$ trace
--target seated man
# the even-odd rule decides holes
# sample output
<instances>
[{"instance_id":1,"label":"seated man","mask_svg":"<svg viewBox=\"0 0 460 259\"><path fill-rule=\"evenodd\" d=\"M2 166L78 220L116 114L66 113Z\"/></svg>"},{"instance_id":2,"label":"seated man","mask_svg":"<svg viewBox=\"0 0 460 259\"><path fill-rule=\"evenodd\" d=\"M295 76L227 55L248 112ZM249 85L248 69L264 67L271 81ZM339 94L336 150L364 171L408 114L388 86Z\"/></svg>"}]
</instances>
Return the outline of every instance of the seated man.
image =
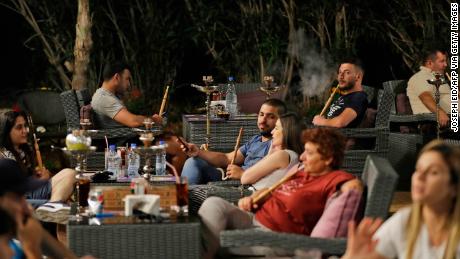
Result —
<instances>
[{"instance_id":1,"label":"seated man","mask_svg":"<svg viewBox=\"0 0 460 259\"><path fill-rule=\"evenodd\" d=\"M253 136L251 139L238 149L234 165L230 165L230 162L233 158L235 152L224 153L201 150L195 145L186 143L186 147L182 145L183 150L190 158L186 160L182 173L182 175L188 177L189 184L202 184L211 181L217 181L221 180L221 174L215 167L227 168L227 174L230 179L240 179L245 169L253 165L265 156L270 149L272 136L271 132L275 126L278 116L286 112L286 106L281 100L275 99L268 99L261 106L257 120L257 124L260 131L260 135Z\"/></svg>"},{"instance_id":2,"label":"seated man","mask_svg":"<svg viewBox=\"0 0 460 259\"><path fill-rule=\"evenodd\" d=\"M66 247L51 236L48 232L44 230L39 222L32 217L32 212L24 196L26 192L31 192L43 186L47 182L31 177L26 177L24 173L15 160L9 159L0 159L0 172L2 172L2 181L0 181L0 208L6 211L12 217L16 220L17 232L17 238L21 246L18 246L16 242L11 241L10 244L16 251L17 258L22 258L21 255L25 255L28 258L42 258L44 249L48 251L48 255L54 258L76 258L76 256Z\"/></svg>"},{"instance_id":3,"label":"seated man","mask_svg":"<svg viewBox=\"0 0 460 259\"><path fill-rule=\"evenodd\" d=\"M108 64L104 67L103 76L103 84L94 94L92 98L91 105L94 111L100 128L113 128L126 126L127 127L135 127L144 126L143 121L148 117L140 115L136 115L128 111L120 98L127 90L130 86L131 74L128 66L125 64L116 62L118 63ZM155 113L151 119L156 123L161 123L161 117Z\"/></svg>"},{"instance_id":4,"label":"seated man","mask_svg":"<svg viewBox=\"0 0 460 259\"><path fill-rule=\"evenodd\" d=\"M336 192L343 183L356 178L354 176L339 169L343 160L345 147L345 137L331 128L315 128L307 130L303 133L304 151L300 157L302 165L292 167L288 174L292 176L277 188L270 193L268 197L261 197L255 202L259 195L268 189L263 189L256 192L251 196L239 200L238 207L218 197L211 197L205 200L199 211L203 226L204 250L204 258L212 258L219 247L219 238L220 232L226 229L243 229L256 227L265 230L309 235L322 214L329 197ZM356 184L350 184L348 188L355 188Z\"/></svg>"},{"instance_id":5,"label":"seated man","mask_svg":"<svg viewBox=\"0 0 460 259\"><path fill-rule=\"evenodd\" d=\"M340 96L337 100L333 102L328 111L326 117L316 115L313 120L312 123L317 126L327 126L341 128L347 127L348 128L358 127L364 117L368 105L367 96L362 87L362 81L364 72L359 61L355 60L346 60L340 64L337 77L339 88L345 94Z\"/></svg>"},{"instance_id":6,"label":"seated man","mask_svg":"<svg viewBox=\"0 0 460 259\"><path fill-rule=\"evenodd\" d=\"M423 57L423 63L420 67L420 71L415 74L408 80L407 93L409 99L413 114L430 113L436 113L436 103L434 98L435 90L435 86L426 81L430 79L434 79L434 73L438 73L444 75L447 65L446 56L446 52L438 49L433 49L426 52ZM444 84L439 87L440 97L439 122L441 127L445 127L448 125L451 102L450 88L448 84Z\"/></svg>"}]
</instances>

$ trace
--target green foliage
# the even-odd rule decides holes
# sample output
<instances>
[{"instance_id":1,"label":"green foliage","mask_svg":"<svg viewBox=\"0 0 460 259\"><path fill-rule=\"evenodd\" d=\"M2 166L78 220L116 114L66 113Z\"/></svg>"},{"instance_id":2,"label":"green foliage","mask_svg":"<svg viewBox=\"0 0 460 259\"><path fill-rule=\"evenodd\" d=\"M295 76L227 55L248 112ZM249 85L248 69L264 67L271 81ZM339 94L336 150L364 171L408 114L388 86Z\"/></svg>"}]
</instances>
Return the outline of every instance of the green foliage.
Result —
<instances>
[{"instance_id":1,"label":"green foliage","mask_svg":"<svg viewBox=\"0 0 460 259\"><path fill-rule=\"evenodd\" d=\"M266 1L222 1L200 0L185 0L188 13L193 23L192 32L193 38L197 44L205 44L208 49L208 54L212 56L214 64L219 72L218 77L223 78L231 74L236 76L240 81L253 82L260 81L263 75L261 69L269 68L279 61L284 62L288 41L287 22L283 15L281 2L272 0ZM281 71L272 71L278 73L278 79Z\"/></svg>"},{"instance_id":2,"label":"green foliage","mask_svg":"<svg viewBox=\"0 0 460 259\"><path fill-rule=\"evenodd\" d=\"M395 0L388 2L381 2L385 5L381 8L386 12L379 13L375 13L376 19L373 23L377 30L386 32L384 39L392 46L392 51L402 55L405 65L414 71L417 71L420 64L421 58L422 50L429 48L436 47L446 48L449 46L450 34L450 12L449 1L442 1L426 0L422 1L410 0Z\"/></svg>"},{"instance_id":3,"label":"green foliage","mask_svg":"<svg viewBox=\"0 0 460 259\"><path fill-rule=\"evenodd\" d=\"M104 64L117 58L126 61L131 67L133 78L133 87L140 89L144 97L145 104L150 107L161 100L165 84L175 78L177 68L183 56L183 44L186 36L181 25L183 22L181 8L177 8L174 1L158 1L138 0L134 1L119 2L107 1L94 9L93 34L94 48L99 57L94 59L92 71L97 71L98 66L101 70ZM93 81L100 81L100 73L91 75Z\"/></svg>"},{"instance_id":4,"label":"green foliage","mask_svg":"<svg viewBox=\"0 0 460 259\"><path fill-rule=\"evenodd\" d=\"M299 60L293 60L289 48L296 39L293 33L302 28L308 38L319 50L329 53L334 61L346 55L357 53L356 46L358 40L380 41L386 43L389 52L401 55L406 66L412 69L417 67L421 49L434 41L444 45L448 42L449 16L449 1L422 0L350 1L317 0L307 1L283 0L243 0L225 1L203 0L177 0L163 1L133 0L125 1L91 1L93 46L89 72L89 87L93 92L100 83L103 65L115 59L124 60L132 66L134 88L141 90L142 98L127 103L130 109L142 111L142 107L155 107L160 103L164 87L167 82L176 79L176 71L182 68L184 53L192 44L194 49L206 49L218 74L212 74L221 83L230 73L242 82L259 82L264 74L270 74L280 81L295 76L296 70L302 65ZM57 57L54 61L62 65L66 61L72 62L77 8L77 1L51 1L29 0L28 3L45 37L49 39ZM43 75L40 83L60 89L60 74L51 65ZM38 50L44 46L32 29L25 43L28 47ZM43 64L44 55L31 56L31 62ZM177 106L184 107L171 113L183 111L197 105L181 103ZM292 99L302 103L302 98L296 98L296 93L291 93ZM70 76L70 71L64 71Z\"/></svg>"}]
</instances>

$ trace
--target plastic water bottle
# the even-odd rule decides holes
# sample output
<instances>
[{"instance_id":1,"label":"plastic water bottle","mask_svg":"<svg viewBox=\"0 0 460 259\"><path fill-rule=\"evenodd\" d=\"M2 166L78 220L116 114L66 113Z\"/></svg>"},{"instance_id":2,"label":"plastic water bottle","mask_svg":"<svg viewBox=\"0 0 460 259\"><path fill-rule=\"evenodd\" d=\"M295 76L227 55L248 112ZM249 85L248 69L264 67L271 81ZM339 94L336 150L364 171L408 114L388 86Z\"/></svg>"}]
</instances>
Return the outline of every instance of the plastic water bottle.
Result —
<instances>
[{"instance_id":1,"label":"plastic water bottle","mask_svg":"<svg viewBox=\"0 0 460 259\"><path fill-rule=\"evenodd\" d=\"M107 171L111 172L114 174L109 178L112 180L117 179L118 175L119 177L121 166L121 158L118 154L116 150L116 146L114 145L110 145L109 148L109 153L107 159Z\"/></svg>"},{"instance_id":2,"label":"plastic water bottle","mask_svg":"<svg viewBox=\"0 0 460 259\"><path fill-rule=\"evenodd\" d=\"M133 151L138 146L134 143L132 143L128 152L127 159L127 165L128 163L127 170L128 178L132 179L140 176L138 172L140 165L140 155Z\"/></svg>"},{"instance_id":3,"label":"plastic water bottle","mask_svg":"<svg viewBox=\"0 0 460 259\"><path fill-rule=\"evenodd\" d=\"M165 175L166 173L166 145L164 141L162 139L159 144L159 148L160 150L156 155L156 164L155 169L156 175Z\"/></svg>"},{"instance_id":4,"label":"plastic water bottle","mask_svg":"<svg viewBox=\"0 0 460 259\"><path fill-rule=\"evenodd\" d=\"M233 81L234 81L234 77L230 76L228 78L227 90L226 97L226 106L227 110L229 113L231 118L233 118L238 114L237 103L237 97L235 85Z\"/></svg>"}]
</instances>

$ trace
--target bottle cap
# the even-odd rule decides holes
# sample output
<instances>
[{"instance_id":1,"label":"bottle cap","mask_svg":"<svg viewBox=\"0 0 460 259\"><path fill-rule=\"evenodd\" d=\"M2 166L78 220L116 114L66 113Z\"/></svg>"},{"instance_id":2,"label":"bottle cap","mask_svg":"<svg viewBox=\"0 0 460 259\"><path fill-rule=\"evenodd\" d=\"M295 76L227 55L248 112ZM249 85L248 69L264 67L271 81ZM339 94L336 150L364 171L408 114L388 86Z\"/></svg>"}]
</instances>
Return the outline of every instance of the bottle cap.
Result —
<instances>
[{"instance_id":1,"label":"bottle cap","mask_svg":"<svg viewBox=\"0 0 460 259\"><path fill-rule=\"evenodd\" d=\"M228 81L232 82L233 80L234 82L234 77L233 76L229 76L228 79Z\"/></svg>"},{"instance_id":2,"label":"bottle cap","mask_svg":"<svg viewBox=\"0 0 460 259\"><path fill-rule=\"evenodd\" d=\"M109 145L109 150L114 151L116 149L116 145L112 144L113 145Z\"/></svg>"},{"instance_id":3,"label":"bottle cap","mask_svg":"<svg viewBox=\"0 0 460 259\"><path fill-rule=\"evenodd\" d=\"M137 144L135 143L131 143L130 146L132 148L136 148L137 146Z\"/></svg>"}]
</instances>

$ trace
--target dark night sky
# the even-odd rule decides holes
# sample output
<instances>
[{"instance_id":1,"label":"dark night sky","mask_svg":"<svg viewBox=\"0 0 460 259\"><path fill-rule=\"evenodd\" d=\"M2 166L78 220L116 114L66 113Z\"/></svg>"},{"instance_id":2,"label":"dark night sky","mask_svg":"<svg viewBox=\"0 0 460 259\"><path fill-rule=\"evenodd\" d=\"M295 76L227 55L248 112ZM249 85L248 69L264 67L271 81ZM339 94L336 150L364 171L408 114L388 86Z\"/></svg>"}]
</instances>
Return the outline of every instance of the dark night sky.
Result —
<instances>
[{"instance_id":1,"label":"dark night sky","mask_svg":"<svg viewBox=\"0 0 460 259\"><path fill-rule=\"evenodd\" d=\"M1 42L1 67L2 88L18 87L24 85L26 78L24 78L24 74L26 74L26 70L28 69L27 56L31 54L24 45L23 32L23 19L18 15L10 11L0 7L0 17L3 30L3 39Z\"/></svg>"}]
</instances>

